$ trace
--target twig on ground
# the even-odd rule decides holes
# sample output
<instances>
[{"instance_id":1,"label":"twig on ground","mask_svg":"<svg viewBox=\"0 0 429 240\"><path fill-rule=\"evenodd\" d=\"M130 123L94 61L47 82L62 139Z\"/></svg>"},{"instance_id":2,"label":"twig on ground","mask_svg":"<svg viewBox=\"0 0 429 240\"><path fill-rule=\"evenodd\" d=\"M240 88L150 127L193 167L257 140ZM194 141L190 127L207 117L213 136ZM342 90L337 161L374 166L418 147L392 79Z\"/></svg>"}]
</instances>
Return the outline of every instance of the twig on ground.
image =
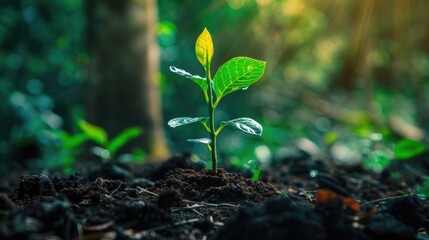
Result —
<instances>
[{"instance_id":1,"label":"twig on ground","mask_svg":"<svg viewBox=\"0 0 429 240\"><path fill-rule=\"evenodd\" d=\"M143 192L144 192L150 195L158 197L158 194L157 194L146 189L139 186L136 187L136 188L139 194Z\"/></svg>"},{"instance_id":2,"label":"twig on ground","mask_svg":"<svg viewBox=\"0 0 429 240\"><path fill-rule=\"evenodd\" d=\"M186 200L185 198L184 202L186 202L194 204L210 206L215 207L223 206L226 207L231 207L236 208L240 207L240 205L236 205L228 203L215 203L201 202L197 202L189 200Z\"/></svg>"},{"instance_id":3,"label":"twig on ground","mask_svg":"<svg viewBox=\"0 0 429 240\"><path fill-rule=\"evenodd\" d=\"M380 199L373 200L365 203L362 203L361 206L363 206L376 203L382 202L387 200L398 199L408 197L412 195L413 194L406 194L408 195L398 196L393 196Z\"/></svg>"},{"instance_id":4,"label":"twig on ground","mask_svg":"<svg viewBox=\"0 0 429 240\"><path fill-rule=\"evenodd\" d=\"M239 205L235 205L226 203L215 204L202 202L195 202L187 200L183 200L191 203L192 203L192 205L188 205L184 207L176 208L172 209L171 212L175 212L183 210L194 210L198 208L209 207L217 207L221 206L226 207L236 208L240 207ZM199 214L201 213L196 213Z\"/></svg>"},{"instance_id":5,"label":"twig on ground","mask_svg":"<svg viewBox=\"0 0 429 240\"><path fill-rule=\"evenodd\" d=\"M110 193L108 194L111 196L112 196L122 187L122 183L119 183L118 187L115 189Z\"/></svg>"}]
</instances>

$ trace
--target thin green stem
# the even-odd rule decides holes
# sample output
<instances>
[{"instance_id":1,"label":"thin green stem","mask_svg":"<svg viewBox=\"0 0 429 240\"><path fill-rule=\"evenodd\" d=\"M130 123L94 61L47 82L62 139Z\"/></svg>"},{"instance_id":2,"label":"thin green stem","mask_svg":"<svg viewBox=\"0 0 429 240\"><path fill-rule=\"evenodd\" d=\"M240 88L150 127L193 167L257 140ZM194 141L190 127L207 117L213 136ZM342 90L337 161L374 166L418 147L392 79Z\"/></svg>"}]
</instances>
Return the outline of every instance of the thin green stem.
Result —
<instances>
[{"instance_id":1,"label":"thin green stem","mask_svg":"<svg viewBox=\"0 0 429 240\"><path fill-rule=\"evenodd\" d=\"M206 78L208 85L207 93L208 97L209 122L210 135L211 139L211 150L212 164L213 174L217 174L217 159L216 138L214 113L215 107L213 103L213 92L211 84L210 64L207 60L206 69Z\"/></svg>"},{"instance_id":2,"label":"thin green stem","mask_svg":"<svg viewBox=\"0 0 429 240\"><path fill-rule=\"evenodd\" d=\"M202 124L205 129L209 134L211 131L207 124L208 123L203 122Z\"/></svg>"},{"instance_id":3,"label":"thin green stem","mask_svg":"<svg viewBox=\"0 0 429 240\"><path fill-rule=\"evenodd\" d=\"M204 95L206 103L208 103L209 102L209 98L206 91L205 93L204 91Z\"/></svg>"},{"instance_id":4,"label":"thin green stem","mask_svg":"<svg viewBox=\"0 0 429 240\"><path fill-rule=\"evenodd\" d=\"M213 105L214 107L215 108L216 108L221 98L218 97Z\"/></svg>"},{"instance_id":5,"label":"thin green stem","mask_svg":"<svg viewBox=\"0 0 429 240\"><path fill-rule=\"evenodd\" d=\"M221 125L215 132L216 137L220 132L226 125L221 124Z\"/></svg>"}]
</instances>

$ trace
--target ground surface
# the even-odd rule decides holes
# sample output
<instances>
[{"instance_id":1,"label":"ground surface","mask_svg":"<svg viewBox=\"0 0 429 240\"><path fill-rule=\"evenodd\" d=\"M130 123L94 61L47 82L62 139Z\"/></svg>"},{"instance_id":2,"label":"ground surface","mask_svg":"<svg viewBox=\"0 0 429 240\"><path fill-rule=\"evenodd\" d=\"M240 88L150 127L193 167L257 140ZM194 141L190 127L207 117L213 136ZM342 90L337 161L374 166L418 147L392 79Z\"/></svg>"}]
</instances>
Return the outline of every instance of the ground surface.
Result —
<instances>
[{"instance_id":1,"label":"ground surface","mask_svg":"<svg viewBox=\"0 0 429 240\"><path fill-rule=\"evenodd\" d=\"M263 172L261 181L253 181L234 170L220 170L218 175L214 176L200 165L191 162L188 155L177 156L161 166L107 165L65 178L49 177L42 175L16 175L3 176L0 188L0 239L216 239L409 239L428 239L429 223L429 202L415 195L413 187L423 181L429 169L425 162L429 162L428 153L413 160L396 164L382 174L371 174L358 168L349 169L327 166L324 162L313 160L305 154L278 161Z\"/></svg>"}]
</instances>

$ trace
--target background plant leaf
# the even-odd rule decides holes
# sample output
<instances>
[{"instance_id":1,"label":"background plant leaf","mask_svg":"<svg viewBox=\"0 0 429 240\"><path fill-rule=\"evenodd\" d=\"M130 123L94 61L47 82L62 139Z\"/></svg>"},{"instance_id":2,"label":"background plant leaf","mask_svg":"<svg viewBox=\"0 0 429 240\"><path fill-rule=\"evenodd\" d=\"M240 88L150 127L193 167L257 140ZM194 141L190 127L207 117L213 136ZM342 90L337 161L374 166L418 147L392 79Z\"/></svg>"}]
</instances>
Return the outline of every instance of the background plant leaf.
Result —
<instances>
[{"instance_id":1,"label":"background plant leaf","mask_svg":"<svg viewBox=\"0 0 429 240\"><path fill-rule=\"evenodd\" d=\"M211 139L207 138L200 138L196 139L187 139L187 141L195 143L199 143L206 144L206 145L211 144L212 140L211 142Z\"/></svg>"},{"instance_id":2,"label":"background plant leaf","mask_svg":"<svg viewBox=\"0 0 429 240\"><path fill-rule=\"evenodd\" d=\"M106 148L109 152L111 156L114 156L118 150L131 140L141 135L142 131L141 127L130 127L125 129L111 140L109 144L108 144Z\"/></svg>"},{"instance_id":3,"label":"background plant leaf","mask_svg":"<svg viewBox=\"0 0 429 240\"><path fill-rule=\"evenodd\" d=\"M199 122L204 122L208 120L210 118L206 117L194 117L196 118L188 117L178 117L180 118L175 118L170 120L168 123L169 126L173 128L178 127L180 126L189 124Z\"/></svg>"},{"instance_id":4,"label":"background plant leaf","mask_svg":"<svg viewBox=\"0 0 429 240\"><path fill-rule=\"evenodd\" d=\"M90 139L102 146L106 146L108 138L107 135L106 131L102 128L93 124L92 124L82 119L78 121L78 126L85 135Z\"/></svg>"},{"instance_id":5,"label":"background plant leaf","mask_svg":"<svg viewBox=\"0 0 429 240\"><path fill-rule=\"evenodd\" d=\"M207 91L207 87L208 85L206 79L201 77L198 75L193 75L189 73L182 69L177 68L173 66L170 66L170 71L177 74L192 80L194 82L205 92Z\"/></svg>"},{"instance_id":6,"label":"background plant leaf","mask_svg":"<svg viewBox=\"0 0 429 240\"><path fill-rule=\"evenodd\" d=\"M88 137L84 134L81 133L72 135L68 134L67 132L62 130L57 130L59 131L53 131L52 134L53 134L60 139L65 147L69 150L75 150L86 141L88 140Z\"/></svg>"},{"instance_id":7,"label":"background plant leaf","mask_svg":"<svg viewBox=\"0 0 429 240\"><path fill-rule=\"evenodd\" d=\"M221 98L230 93L234 91L246 88L260 79L264 73L266 62L261 61L254 59L246 57L235 57L222 65L218 70L215 75L214 80L214 89L217 97Z\"/></svg>"},{"instance_id":8,"label":"background plant leaf","mask_svg":"<svg viewBox=\"0 0 429 240\"><path fill-rule=\"evenodd\" d=\"M413 157L422 153L427 150L427 146L424 144L420 142L408 139L403 139L401 140L395 144L395 148L394 153L396 159L407 159Z\"/></svg>"},{"instance_id":9,"label":"background plant leaf","mask_svg":"<svg viewBox=\"0 0 429 240\"><path fill-rule=\"evenodd\" d=\"M205 28L201 34L199 36L196 41L195 48L196 55L198 60L202 65L204 67L206 67L206 65L211 63L211 61L214 51L214 46L212 40L212 38L208 30Z\"/></svg>"},{"instance_id":10,"label":"background plant leaf","mask_svg":"<svg viewBox=\"0 0 429 240\"><path fill-rule=\"evenodd\" d=\"M252 135L261 136L263 131L262 127L259 123L252 119L248 118L239 118L231 120L222 122L223 125L232 127L244 132Z\"/></svg>"},{"instance_id":11,"label":"background plant leaf","mask_svg":"<svg viewBox=\"0 0 429 240\"><path fill-rule=\"evenodd\" d=\"M416 188L417 194L423 197L429 197L429 179L428 177L422 185L417 185Z\"/></svg>"}]
</instances>

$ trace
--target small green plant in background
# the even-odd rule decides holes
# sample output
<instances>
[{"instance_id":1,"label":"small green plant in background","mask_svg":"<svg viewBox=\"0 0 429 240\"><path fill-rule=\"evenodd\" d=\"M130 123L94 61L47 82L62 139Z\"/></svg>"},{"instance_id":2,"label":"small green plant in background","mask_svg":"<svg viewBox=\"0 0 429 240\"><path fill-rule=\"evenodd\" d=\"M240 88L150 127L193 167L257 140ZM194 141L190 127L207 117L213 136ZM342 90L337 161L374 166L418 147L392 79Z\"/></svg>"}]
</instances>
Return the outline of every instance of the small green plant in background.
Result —
<instances>
[{"instance_id":1,"label":"small green plant in background","mask_svg":"<svg viewBox=\"0 0 429 240\"><path fill-rule=\"evenodd\" d=\"M429 196L429 178L426 178L425 182L421 185L417 185L416 188L416 192L419 197L424 198L428 198Z\"/></svg>"},{"instance_id":2,"label":"small green plant in background","mask_svg":"<svg viewBox=\"0 0 429 240\"><path fill-rule=\"evenodd\" d=\"M209 134L210 138L187 139L191 142L206 144L211 154L213 170L214 175L217 173L217 146L216 144L217 136L225 126L229 126L251 135L261 136L263 130L261 125L254 120L249 118L239 118L227 121L222 121L218 127L215 126L215 110L221 99L228 94L241 89L245 90L252 84L259 80L264 73L266 62L261 61L246 57L235 57L223 64L217 71L213 79L211 76L211 62L214 51L214 47L211 36L208 30L204 29L197 39L195 45L196 57L205 70L205 76L204 78L197 75L193 75L181 69L171 66L170 70L175 73L190 79L202 89L208 109L209 117L182 117L171 119L167 124L173 128L193 123L201 123Z\"/></svg>"},{"instance_id":3,"label":"small green plant in background","mask_svg":"<svg viewBox=\"0 0 429 240\"><path fill-rule=\"evenodd\" d=\"M246 162L243 162L238 159L234 159L231 161L231 165L239 169L243 169L250 171L252 175L251 179L254 181L256 181L260 179L261 175L261 169L258 165L258 162L254 160L250 160Z\"/></svg>"},{"instance_id":4,"label":"small green plant in background","mask_svg":"<svg viewBox=\"0 0 429 240\"><path fill-rule=\"evenodd\" d=\"M104 162L108 162L115 157L118 151L126 144L133 139L141 135L143 130L139 127L130 127L125 129L120 133L110 140L109 140L107 132L102 128L88 122L84 120L79 120L78 125L80 129L86 137L99 145L93 148L92 151L95 155L99 156Z\"/></svg>"},{"instance_id":5,"label":"small green plant in background","mask_svg":"<svg viewBox=\"0 0 429 240\"><path fill-rule=\"evenodd\" d=\"M381 139L375 140L371 138L371 144L363 150L368 153L363 163L363 168L378 173L382 172L389 167L392 161L405 161L413 158L423 153L428 150L427 146L422 142L417 141L409 139L401 139L393 143L393 151L387 147L385 142L381 141L382 137L379 138ZM393 179L398 176L392 175Z\"/></svg>"},{"instance_id":6,"label":"small green plant in background","mask_svg":"<svg viewBox=\"0 0 429 240\"><path fill-rule=\"evenodd\" d=\"M423 153L428 150L427 146L424 143L417 141L409 139L402 139L395 144L395 158L400 160L404 160L411 159ZM429 197L429 177L426 177L425 181L420 185L416 185L416 191L417 195L421 198L426 199Z\"/></svg>"},{"instance_id":7,"label":"small green plant in background","mask_svg":"<svg viewBox=\"0 0 429 240\"><path fill-rule=\"evenodd\" d=\"M76 121L80 131L79 133L71 134L63 130L58 130L51 132L61 143L61 147L55 151L56 160L60 159L60 164L64 175L68 175L72 173L74 168L75 160L82 150L84 143L90 140L98 144L99 145L92 148L92 153L100 157L105 162L111 161L122 147L131 140L139 136L142 132L141 127L132 127L124 129L122 132L109 141L106 131L102 128L93 124L89 124L86 120L81 119ZM145 155L144 151L140 149L136 149L133 153L133 160L143 159Z\"/></svg>"},{"instance_id":8,"label":"small green plant in background","mask_svg":"<svg viewBox=\"0 0 429 240\"><path fill-rule=\"evenodd\" d=\"M396 143L394 151L395 159L408 159L416 156L421 154L427 150L427 146L424 143L417 141L409 139L402 139Z\"/></svg>"},{"instance_id":9,"label":"small green plant in background","mask_svg":"<svg viewBox=\"0 0 429 240\"><path fill-rule=\"evenodd\" d=\"M75 160L77 156L82 150L82 145L89 139L85 134L81 133L74 134L70 134L62 130L58 130L53 132L54 136L56 136L62 142L60 150L57 153L60 160L60 164L64 175L68 175L72 173L74 168Z\"/></svg>"}]
</instances>

